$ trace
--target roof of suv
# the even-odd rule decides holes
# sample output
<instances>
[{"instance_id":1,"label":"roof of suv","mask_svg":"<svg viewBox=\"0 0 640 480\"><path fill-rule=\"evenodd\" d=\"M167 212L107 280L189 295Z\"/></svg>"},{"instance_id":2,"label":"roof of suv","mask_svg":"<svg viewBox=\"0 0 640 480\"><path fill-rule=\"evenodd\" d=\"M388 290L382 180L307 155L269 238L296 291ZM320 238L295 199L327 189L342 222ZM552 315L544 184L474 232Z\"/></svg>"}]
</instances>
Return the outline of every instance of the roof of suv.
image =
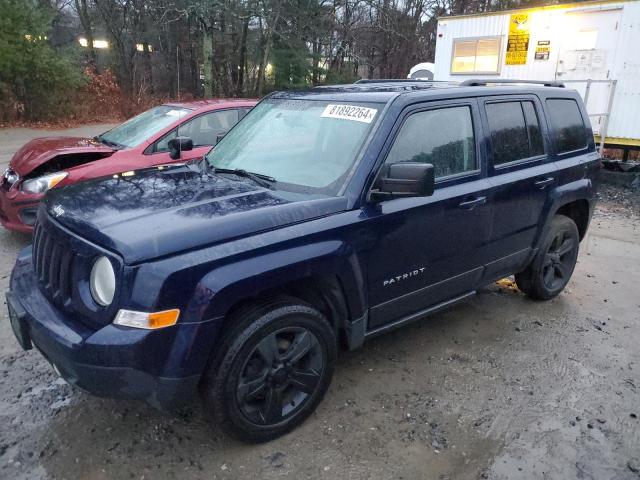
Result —
<instances>
[{"instance_id":1,"label":"roof of suv","mask_svg":"<svg viewBox=\"0 0 640 480\"><path fill-rule=\"evenodd\" d=\"M352 84L321 86L300 92L279 92L273 95L277 98L302 98L312 96L319 100L340 100L345 101L354 100L368 102L387 102L398 95L411 94L423 94L427 96L434 96L446 89L450 90L455 89L455 96L475 96L491 94L492 95L508 93L528 93L541 90L567 93L567 91L561 83L552 81L548 82L541 82L521 80L468 80L461 83L456 82L401 79L396 80L361 80Z\"/></svg>"}]
</instances>

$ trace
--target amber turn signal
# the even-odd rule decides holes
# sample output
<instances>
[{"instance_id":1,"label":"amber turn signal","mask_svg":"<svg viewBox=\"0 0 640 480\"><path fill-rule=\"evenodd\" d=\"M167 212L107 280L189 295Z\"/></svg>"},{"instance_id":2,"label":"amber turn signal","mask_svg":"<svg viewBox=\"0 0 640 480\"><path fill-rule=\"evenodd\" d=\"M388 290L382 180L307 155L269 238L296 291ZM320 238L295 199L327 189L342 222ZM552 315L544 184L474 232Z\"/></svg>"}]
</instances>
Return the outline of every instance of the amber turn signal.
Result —
<instances>
[{"instance_id":1,"label":"amber turn signal","mask_svg":"<svg viewBox=\"0 0 640 480\"><path fill-rule=\"evenodd\" d=\"M150 313L125 310L119 310L113 322L114 324L136 328L149 329L157 329L171 326L175 324L180 316L180 309L172 309L163 311Z\"/></svg>"}]
</instances>

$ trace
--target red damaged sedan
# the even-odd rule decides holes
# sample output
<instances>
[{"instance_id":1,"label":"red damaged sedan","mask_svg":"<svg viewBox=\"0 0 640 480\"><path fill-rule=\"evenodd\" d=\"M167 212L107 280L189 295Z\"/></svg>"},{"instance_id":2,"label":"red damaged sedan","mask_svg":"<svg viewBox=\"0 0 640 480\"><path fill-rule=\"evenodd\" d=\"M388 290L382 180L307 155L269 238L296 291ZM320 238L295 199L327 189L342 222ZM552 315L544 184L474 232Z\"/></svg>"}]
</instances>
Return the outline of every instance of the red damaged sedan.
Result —
<instances>
[{"instance_id":1,"label":"red damaged sedan","mask_svg":"<svg viewBox=\"0 0 640 480\"><path fill-rule=\"evenodd\" d=\"M227 100L206 100L167 104L155 107L92 139L72 137L52 137L35 139L25 145L13 156L8 168L0 178L0 222L5 228L25 232L31 232L35 221L38 203L48 190L90 179L157 165L187 161L201 157L256 104L255 100L231 99Z\"/></svg>"}]
</instances>

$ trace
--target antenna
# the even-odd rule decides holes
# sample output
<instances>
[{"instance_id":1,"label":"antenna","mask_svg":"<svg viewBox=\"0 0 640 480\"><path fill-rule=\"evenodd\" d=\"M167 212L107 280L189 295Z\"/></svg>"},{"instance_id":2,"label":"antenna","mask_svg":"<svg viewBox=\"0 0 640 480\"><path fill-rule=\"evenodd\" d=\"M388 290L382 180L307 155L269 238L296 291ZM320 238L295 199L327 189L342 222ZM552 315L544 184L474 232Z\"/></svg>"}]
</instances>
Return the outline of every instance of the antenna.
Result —
<instances>
[{"instance_id":1,"label":"antenna","mask_svg":"<svg viewBox=\"0 0 640 480\"><path fill-rule=\"evenodd\" d=\"M179 52L179 46L177 42L176 47L176 56L177 78L177 96L178 102L180 99L180 75ZM180 129L183 110L179 110L178 116L179 120L178 125L176 131L176 138L179 139L180 135ZM182 142L178 141L179 151L181 157L181 143Z\"/></svg>"}]
</instances>

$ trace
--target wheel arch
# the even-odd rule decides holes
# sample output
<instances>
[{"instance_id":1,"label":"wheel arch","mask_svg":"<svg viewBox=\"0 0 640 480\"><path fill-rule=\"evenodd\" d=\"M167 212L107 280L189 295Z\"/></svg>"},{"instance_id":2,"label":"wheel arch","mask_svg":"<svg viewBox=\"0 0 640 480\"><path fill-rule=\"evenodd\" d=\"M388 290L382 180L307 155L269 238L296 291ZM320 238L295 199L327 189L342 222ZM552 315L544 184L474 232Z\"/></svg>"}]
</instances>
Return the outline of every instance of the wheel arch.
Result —
<instances>
[{"instance_id":1,"label":"wheel arch","mask_svg":"<svg viewBox=\"0 0 640 480\"><path fill-rule=\"evenodd\" d=\"M576 225L577 226L580 240L582 240L586 234L590 219L590 206L588 200L584 199L577 200L574 200L563 204L556 210L555 215L563 215L573 220Z\"/></svg>"},{"instance_id":2,"label":"wheel arch","mask_svg":"<svg viewBox=\"0 0 640 480\"><path fill-rule=\"evenodd\" d=\"M327 241L266 254L259 257L253 257L218 268L204 276L200 282L201 286L214 293L203 314L203 318L221 320L220 337L227 331L235 314L249 305L260 305L276 298L294 298L317 309L328 319L342 343L348 342L351 323L364 315L367 309L363 276L358 259L352 249L341 241Z\"/></svg>"},{"instance_id":3,"label":"wheel arch","mask_svg":"<svg viewBox=\"0 0 640 480\"><path fill-rule=\"evenodd\" d=\"M536 245L542 240L544 233L550 224L554 216L558 214L564 215L572 219L576 224L578 228L580 241L586 234L593 211L595 200L595 187L593 183L590 179L582 179L577 181L560 186L552 191L549 197L544 221L539 229Z\"/></svg>"}]
</instances>

